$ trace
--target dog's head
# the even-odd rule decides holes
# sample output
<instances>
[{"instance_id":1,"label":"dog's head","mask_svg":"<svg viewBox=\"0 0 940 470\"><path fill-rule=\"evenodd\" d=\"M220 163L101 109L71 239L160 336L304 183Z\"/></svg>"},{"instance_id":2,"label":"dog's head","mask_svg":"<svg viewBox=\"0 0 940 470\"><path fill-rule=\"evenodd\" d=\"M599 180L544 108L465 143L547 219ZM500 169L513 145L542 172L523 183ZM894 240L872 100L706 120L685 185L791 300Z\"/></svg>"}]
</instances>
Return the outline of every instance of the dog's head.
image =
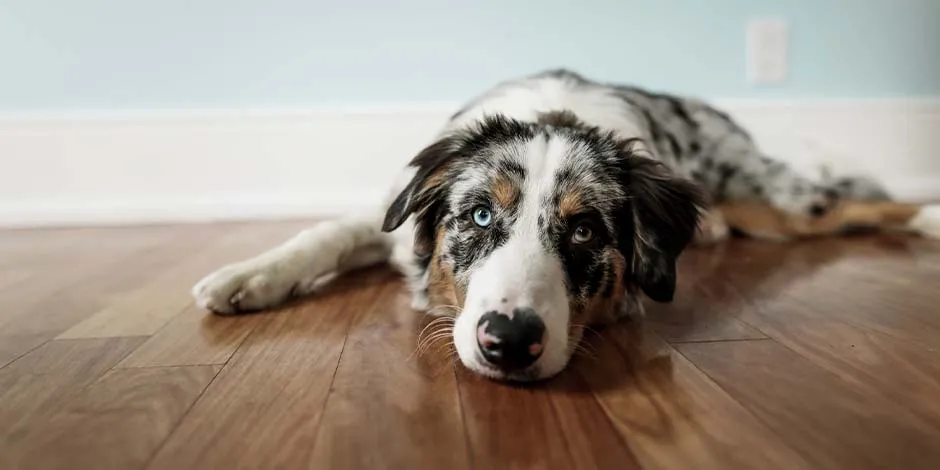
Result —
<instances>
[{"instance_id":1,"label":"dog's head","mask_svg":"<svg viewBox=\"0 0 940 470\"><path fill-rule=\"evenodd\" d=\"M537 125L496 116L487 118L473 127L446 135L419 153L410 164L416 174L387 210L383 231L395 230L409 217L415 217L415 256L427 265L428 295L432 305L449 305L459 309L452 336L461 362L476 373L500 379L531 380L554 376L566 366L585 326L639 307L640 291L655 301L670 302L676 285L676 259L693 237L701 204L700 192L690 183L673 177L665 167L635 152L643 142L623 139L586 126L569 113L545 114Z\"/></svg>"}]
</instances>

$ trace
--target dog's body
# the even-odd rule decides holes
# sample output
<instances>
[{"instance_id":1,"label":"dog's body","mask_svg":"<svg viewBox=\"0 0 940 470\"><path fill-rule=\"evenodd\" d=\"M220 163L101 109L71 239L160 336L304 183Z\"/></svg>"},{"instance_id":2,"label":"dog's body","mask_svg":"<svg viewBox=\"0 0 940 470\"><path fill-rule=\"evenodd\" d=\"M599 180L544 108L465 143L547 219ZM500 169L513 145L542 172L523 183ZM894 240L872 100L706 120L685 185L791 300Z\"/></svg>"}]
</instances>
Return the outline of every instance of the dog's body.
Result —
<instances>
[{"instance_id":1,"label":"dog's body","mask_svg":"<svg viewBox=\"0 0 940 470\"><path fill-rule=\"evenodd\" d=\"M675 259L695 237L704 242L725 238L730 227L752 235L778 239L833 233L854 225L905 230L940 237L940 214L937 207L896 204L873 181L849 178L823 183L812 181L762 153L745 130L721 112L700 101L588 80L570 71L555 70L499 84L453 115L433 142L406 167L385 204L371 213L322 223L264 254L223 268L200 281L192 291L199 305L221 314L273 307L292 296L307 294L322 277L389 260L408 277L416 309L457 316L452 336L461 360L470 369L491 377L526 380L551 376L563 369L580 337L580 327L641 313L640 292L657 301L671 301L675 285Z\"/></svg>"}]
</instances>

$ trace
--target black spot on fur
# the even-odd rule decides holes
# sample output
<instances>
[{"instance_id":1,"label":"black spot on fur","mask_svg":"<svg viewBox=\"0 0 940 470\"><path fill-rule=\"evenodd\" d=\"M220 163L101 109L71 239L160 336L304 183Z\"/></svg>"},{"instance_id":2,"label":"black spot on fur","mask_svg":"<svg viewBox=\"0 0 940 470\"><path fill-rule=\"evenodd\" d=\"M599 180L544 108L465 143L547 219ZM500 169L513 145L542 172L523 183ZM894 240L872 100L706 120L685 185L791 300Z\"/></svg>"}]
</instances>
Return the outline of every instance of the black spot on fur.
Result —
<instances>
[{"instance_id":1,"label":"black spot on fur","mask_svg":"<svg viewBox=\"0 0 940 470\"><path fill-rule=\"evenodd\" d=\"M676 138L673 134L666 132L665 136L667 140L671 151L674 157L678 160L682 158L683 154L682 150Z\"/></svg>"},{"instance_id":2,"label":"black spot on fur","mask_svg":"<svg viewBox=\"0 0 940 470\"><path fill-rule=\"evenodd\" d=\"M579 129L584 127L584 125L574 113L568 110L562 111L555 111L543 113L539 113L537 120L538 123L546 126L561 127L565 127L575 129Z\"/></svg>"},{"instance_id":3,"label":"black spot on fur","mask_svg":"<svg viewBox=\"0 0 940 470\"><path fill-rule=\"evenodd\" d=\"M652 117L651 113L644 108L641 108L641 111L647 122L653 142L657 143L662 140L662 135L663 131L660 126L657 120Z\"/></svg>"},{"instance_id":4,"label":"black spot on fur","mask_svg":"<svg viewBox=\"0 0 940 470\"><path fill-rule=\"evenodd\" d=\"M751 141L752 139L749 133L745 130L726 113L710 106L706 106L705 108L709 114L725 122L730 129L735 133L746 140Z\"/></svg>"},{"instance_id":5,"label":"black spot on fur","mask_svg":"<svg viewBox=\"0 0 940 470\"><path fill-rule=\"evenodd\" d=\"M698 128L698 124L687 112L681 100L677 99L676 97L665 95L660 96L669 103L670 109L673 113L683 121L685 125L694 128Z\"/></svg>"},{"instance_id":6,"label":"black spot on fur","mask_svg":"<svg viewBox=\"0 0 940 470\"><path fill-rule=\"evenodd\" d=\"M722 163L717 166L718 177L717 184L715 189L716 197L720 197L723 198L727 192L727 187L733 177L734 178L739 172L739 168L728 163Z\"/></svg>"}]
</instances>

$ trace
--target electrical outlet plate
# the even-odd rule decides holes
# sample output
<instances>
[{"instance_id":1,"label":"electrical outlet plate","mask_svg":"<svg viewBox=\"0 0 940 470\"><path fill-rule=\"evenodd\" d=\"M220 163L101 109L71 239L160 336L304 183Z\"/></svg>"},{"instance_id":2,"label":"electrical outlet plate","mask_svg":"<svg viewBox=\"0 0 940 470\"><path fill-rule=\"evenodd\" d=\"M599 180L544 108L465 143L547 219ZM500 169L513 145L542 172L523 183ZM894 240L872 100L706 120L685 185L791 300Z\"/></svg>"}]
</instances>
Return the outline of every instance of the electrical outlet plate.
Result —
<instances>
[{"instance_id":1,"label":"electrical outlet plate","mask_svg":"<svg viewBox=\"0 0 940 470\"><path fill-rule=\"evenodd\" d=\"M753 19L748 22L746 39L747 49L747 81L752 84L778 84L786 81L788 69L788 23L782 19Z\"/></svg>"}]
</instances>

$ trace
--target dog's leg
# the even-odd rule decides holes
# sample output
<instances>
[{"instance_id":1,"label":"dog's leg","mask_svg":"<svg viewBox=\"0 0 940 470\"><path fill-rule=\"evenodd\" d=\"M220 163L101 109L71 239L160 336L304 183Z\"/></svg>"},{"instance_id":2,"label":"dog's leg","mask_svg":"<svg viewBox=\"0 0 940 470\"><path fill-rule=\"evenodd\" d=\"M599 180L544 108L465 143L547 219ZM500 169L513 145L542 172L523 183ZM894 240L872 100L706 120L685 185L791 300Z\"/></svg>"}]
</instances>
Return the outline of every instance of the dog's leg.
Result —
<instances>
[{"instance_id":1,"label":"dog's leg","mask_svg":"<svg viewBox=\"0 0 940 470\"><path fill-rule=\"evenodd\" d=\"M855 228L911 233L930 238L940 239L940 205L928 205L908 204L886 201L841 200L823 214L816 215L795 214L767 204L746 202L721 204L717 208L730 226L751 236L785 240L789 239L838 234Z\"/></svg>"},{"instance_id":2,"label":"dog's leg","mask_svg":"<svg viewBox=\"0 0 940 470\"><path fill-rule=\"evenodd\" d=\"M392 241L389 235L381 232L381 218L369 215L364 217L353 217L323 222L303 231L289 240L255 257L223 267L199 281L191 291L198 306L222 314L230 314L273 307L292 297L309 294L323 276L383 262L389 258L392 248Z\"/></svg>"}]
</instances>

